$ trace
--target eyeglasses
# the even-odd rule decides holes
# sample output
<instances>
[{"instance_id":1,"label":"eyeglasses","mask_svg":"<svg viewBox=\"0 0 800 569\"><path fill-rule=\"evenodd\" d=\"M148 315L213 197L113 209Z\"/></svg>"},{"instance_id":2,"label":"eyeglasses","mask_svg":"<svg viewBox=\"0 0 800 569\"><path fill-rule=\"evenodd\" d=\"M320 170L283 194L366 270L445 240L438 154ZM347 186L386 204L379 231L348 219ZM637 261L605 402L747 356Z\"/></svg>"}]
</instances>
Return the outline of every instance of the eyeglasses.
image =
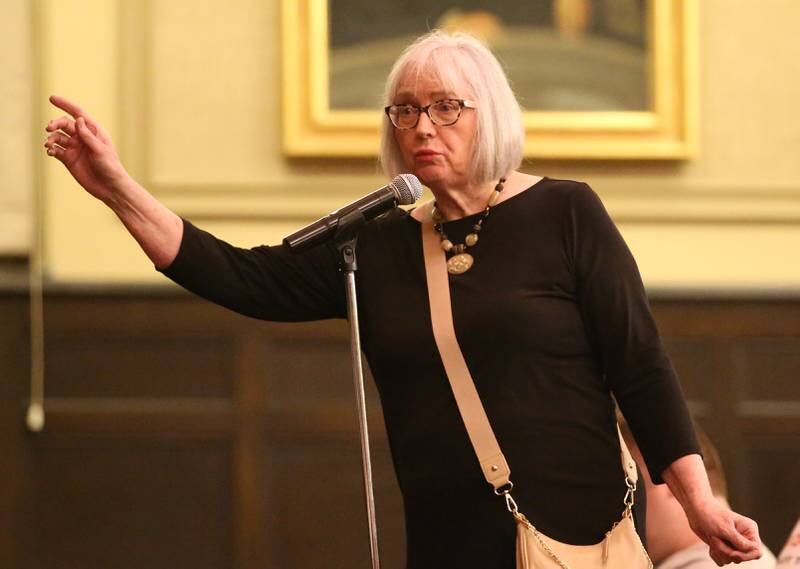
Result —
<instances>
[{"instance_id":1,"label":"eyeglasses","mask_svg":"<svg viewBox=\"0 0 800 569\"><path fill-rule=\"evenodd\" d=\"M455 124L459 119L464 108L476 109L476 105L473 101L460 99L443 99L432 103L424 107L408 104L392 105L385 107L385 111L394 126L399 129L411 129L417 126L421 113L425 113L433 124L439 126L449 126Z\"/></svg>"}]
</instances>

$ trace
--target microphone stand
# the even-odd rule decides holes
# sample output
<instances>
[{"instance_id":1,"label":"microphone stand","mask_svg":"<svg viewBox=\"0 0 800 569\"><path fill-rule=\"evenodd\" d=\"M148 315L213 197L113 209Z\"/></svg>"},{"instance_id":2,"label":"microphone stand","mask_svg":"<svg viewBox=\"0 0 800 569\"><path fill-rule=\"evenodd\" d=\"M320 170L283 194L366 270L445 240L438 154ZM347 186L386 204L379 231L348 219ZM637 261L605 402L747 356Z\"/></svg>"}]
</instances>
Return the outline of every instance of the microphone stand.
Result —
<instances>
[{"instance_id":1,"label":"microphone stand","mask_svg":"<svg viewBox=\"0 0 800 569\"><path fill-rule=\"evenodd\" d=\"M372 569L380 569L372 475L363 374L355 281L356 261L356 244L359 232L366 222L364 215L357 209L340 218L334 239L340 258L340 266L344 274L346 289L347 312L350 331L350 341L353 375L359 417L364 487L370 539L370 548Z\"/></svg>"}]
</instances>

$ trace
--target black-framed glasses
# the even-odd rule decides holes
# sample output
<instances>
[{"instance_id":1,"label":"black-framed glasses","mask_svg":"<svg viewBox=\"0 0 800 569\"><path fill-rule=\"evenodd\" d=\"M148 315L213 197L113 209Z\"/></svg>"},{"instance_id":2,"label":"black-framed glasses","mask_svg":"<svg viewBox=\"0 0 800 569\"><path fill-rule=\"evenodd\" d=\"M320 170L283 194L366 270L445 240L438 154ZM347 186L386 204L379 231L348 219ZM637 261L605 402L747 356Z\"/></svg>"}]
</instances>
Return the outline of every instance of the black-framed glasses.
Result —
<instances>
[{"instance_id":1,"label":"black-framed glasses","mask_svg":"<svg viewBox=\"0 0 800 569\"><path fill-rule=\"evenodd\" d=\"M476 105L473 101L460 99L444 99L430 103L424 107L408 104L389 105L384 109L392 124L399 129L410 129L417 126L421 113L425 112L433 124L439 126L449 126L455 124L459 119L464 108L476 109Z\"/></svg>"}]
</instances>

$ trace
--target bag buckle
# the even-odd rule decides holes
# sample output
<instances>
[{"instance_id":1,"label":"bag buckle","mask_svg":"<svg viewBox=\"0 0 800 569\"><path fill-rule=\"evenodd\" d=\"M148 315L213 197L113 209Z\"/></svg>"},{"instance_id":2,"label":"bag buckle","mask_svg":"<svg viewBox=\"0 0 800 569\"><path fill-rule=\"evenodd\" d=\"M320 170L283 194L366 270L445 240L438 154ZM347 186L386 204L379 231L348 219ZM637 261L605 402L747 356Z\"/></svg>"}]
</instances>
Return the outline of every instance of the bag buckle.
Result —
<instances>
[{"instance_id":1,"label":"bag buckle","mask_svg":"<svg viewBox=\"0 0 800 569\"><path fill-rule=\"evenodd\" d=\"M634 504L634 494L638 485L627 477L626 476L625 481L627 489L623 502L627 509L631 509Z\"/></svg>"},{"instance_id":2,"label":"bag buckle","mask_svg":"<svg viewBox=\"0 0 800 569\"><path fill-rule=\"evenodd\" d=\"M504 485L503 487L494 489L495 494L499 496L504 496L508 510L513 514L518 514L518 507L516 503L510 493L513 488L513 482L509 481L508 484Z\"/></svg>"},{"instance_id":3,"label":"bag buckle","mask_svg":"<svg viewBox=\"0 0 800 569\"><path fill-rule=\"evenodd\" d=\"M513 514L517 514L518 510L518 506L509 492L504 494L508 511Z\"/></svg>"}]
</instances>

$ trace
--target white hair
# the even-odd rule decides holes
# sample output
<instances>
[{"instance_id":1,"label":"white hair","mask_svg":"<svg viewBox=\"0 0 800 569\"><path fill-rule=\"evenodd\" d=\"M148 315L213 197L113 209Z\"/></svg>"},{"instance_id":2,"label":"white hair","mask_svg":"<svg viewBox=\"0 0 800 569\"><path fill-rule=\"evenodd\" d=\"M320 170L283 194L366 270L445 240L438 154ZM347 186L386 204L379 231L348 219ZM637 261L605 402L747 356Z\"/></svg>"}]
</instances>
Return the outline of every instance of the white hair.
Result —
<instances>
[{"instance_id":1,"label":"white hair","mask_svg":"<svg viewBox=\"0 0 800 569\"><path fill-rule=\"evenodd\" d=\"M491 182L507 175L521 165L524 139L524 129L520 107L501 65L489 49L472 36L463 33L449 34L436 29L414 41L396 61L387 79L385 94L386 105L393 105L400 83L411 78L416 82L424 74L441 85L444 90L459 94L461 98L474 100L477 107L477 124L470 176L476 183ZM384 172L390 178L407 171L391 122L384 113L381 140L381 162Z\"/></svg>"}]
</instances>

